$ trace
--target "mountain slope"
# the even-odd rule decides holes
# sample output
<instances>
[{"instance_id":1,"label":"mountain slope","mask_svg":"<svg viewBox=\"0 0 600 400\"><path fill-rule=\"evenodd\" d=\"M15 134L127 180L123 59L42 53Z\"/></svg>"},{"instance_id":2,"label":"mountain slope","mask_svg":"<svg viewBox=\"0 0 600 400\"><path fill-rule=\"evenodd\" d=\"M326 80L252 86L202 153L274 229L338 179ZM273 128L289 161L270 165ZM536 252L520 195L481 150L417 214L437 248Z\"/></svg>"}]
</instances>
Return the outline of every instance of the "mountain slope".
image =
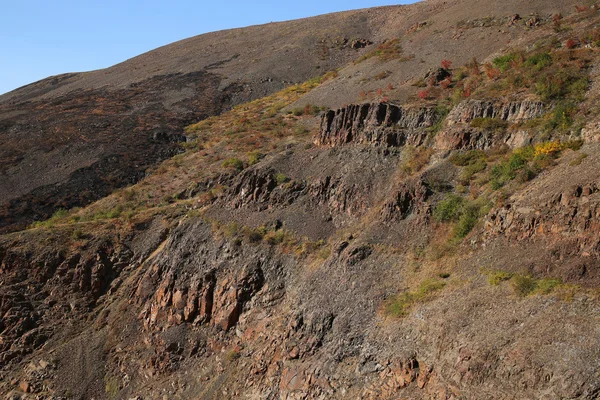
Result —
<instances>
[{"instance_id":1,"label":"mountain slope","mask_svg":"<svg viewBox=\"0 0 600 400\"><path fill-rule=\"evenodd\" d=\"M187 139L183 152L161 163L137 183L83 207L61 212L27 229L0 236L0 390L7 398L185 399L356 399L481 399L596 399L600 393L598 339L600 263L598 78L600 22L599 5L558 2L514 1L500 5L458 0L335 14L337 18L369 15L373 43L358 53L343 46L330 52L353 55L338 70L236 106L181 128ZM202 92L220 96L223 83L202 79ZM145 82L135 96L164 95L164 91ZM289 23L303 26L322 25L320 18ZM85 108L105 104L95 96L83 103ZM122 76L134 73L120 65ZM152 118L146 109L138 117Z\"/></svg>"},{"instance_id":2,"label":"mountain slope","mask_svg":"<svg viewBox=\"0 0 600 400\"><path fill-rule=\"evenodd\" d=\"M369 12L364 10L284 23L280 23L207 34L166 46L105 70L56 76L27 86L0 97L0 134L4 145L0 154L0 172L4 178L0 190L2 209L0 228L9 230L48 216L58 208L69 208L87 203L104 196L116 188L130 184L140 179L148 168L179 152L178 142L184 141L183 126L222 112L233 105L270 94L293 82L300 82L340 66L357 57L361 50L352 48L350 43L331 46L334 40L361 38L369 40L376 35L377 28L373 29L373 19L388 13L385 9ZM73 161L73 154L82 154L79 161Z\"/></svg>"}]
</instances>

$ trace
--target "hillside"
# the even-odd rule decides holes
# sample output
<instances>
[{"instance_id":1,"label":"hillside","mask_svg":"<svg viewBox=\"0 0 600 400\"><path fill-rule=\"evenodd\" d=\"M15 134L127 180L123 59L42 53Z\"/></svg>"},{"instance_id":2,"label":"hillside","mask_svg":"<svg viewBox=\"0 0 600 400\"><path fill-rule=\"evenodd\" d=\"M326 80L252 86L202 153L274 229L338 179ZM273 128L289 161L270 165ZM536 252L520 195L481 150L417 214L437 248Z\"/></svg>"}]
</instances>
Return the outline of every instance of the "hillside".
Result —
<instances>
[{"instance_id":1,"label":"hillside","mask_svg":"<svg viewBox=\"0 0 600 400\"><path fill-rule=\"evenodd\" d=\"M600 126L599 119L600 5L594 2L532 1L483 2L455 0L361 10L203 35L155 50L106 70L50 78L0 97L0 133L4 141L0 197L6 201L0 239L0 393L10 399L592 399L600 397L600 224Z\"/></svg>"}]
</instances>

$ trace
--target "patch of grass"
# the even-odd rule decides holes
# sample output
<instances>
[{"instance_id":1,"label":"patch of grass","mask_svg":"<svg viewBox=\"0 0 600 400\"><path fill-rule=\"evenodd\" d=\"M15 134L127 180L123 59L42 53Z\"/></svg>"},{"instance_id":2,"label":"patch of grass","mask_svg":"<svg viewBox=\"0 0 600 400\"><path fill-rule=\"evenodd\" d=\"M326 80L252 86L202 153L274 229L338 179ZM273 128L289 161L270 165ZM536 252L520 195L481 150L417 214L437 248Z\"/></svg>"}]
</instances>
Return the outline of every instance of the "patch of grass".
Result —
<instances>
[{"instance_id":1,"label":"patch of grass","mask_svg":"<svg viewBox=\"0 0 600 400\"><path fill-rule=\"evenodd\" d=\"M257 151L253 151L248 153L247 152L248 160L248 164L251 166L257 164L264 156L261 152Z\"/></svg>"},{"instance_id":2,"label":"patch of grass","mask_svg":"<svg viewBox=\"0 0 600 400\"><path fill-rule=\"evenodd\" d=\"M509 272L503 271L494 271L489 274L488 278L488 282L492 285L497 286L502 282L510 280L513 276L513 274Z\"/></svg>"},{"instance_id":3,"label":"patch of grass","mask_svg":"<svg viewBox=\"0 0 600 400\"><path fill-rule=\"evenodd\" d=\"M117 205L116 207L106 210L102 210L98 211L92 215L91 219L93 220L97 220L112 219L120 217L123 211L123 207L121 205Z\"/></svg>"},{"instance_id":4,"label":"patch of grass","mask_svg":"<svg viewBox=\"0 0 600 400\"><path fill-rule=\"evenodd\" d=\"M383 61L388 61L396 58L400 58L402 54L402 50L399 38L387 40L377 46L377 48L370 52L362 56L357 60L356 60L355 64L359 63L371 58L376 57Z\"/></svg>"},{"instance_id":5,"label":"patch of grass","mask_svg":"<svg viewBox=\"0 0 600 400\"><path fill-rule=\"evenodd\" d=\"M464 152L455 152L449 157L449 161L458 166L466 166L477 162L483 159L484 161L487 157L484 151L478 150L471 150Z\"/></svg>"},{"instance_id":6,"label":"patch of grass","mask_svg":"<svg viewBox=\"0 0 600 400\"><path fill-rule=\"evenodd\" d=\"M424 168L429 162L434 151L430 148L423 146L417 147L405 146L405 156L400 166L401 171L407 174L412 174L418 172Z\"/></svg>"},{"instance_id":7,"label":"patch of grass","mask_svg":"<svg viewBox=\"0 0 600 400\"><path fill-rule=\"evenodd\" d=\"M577 110L575 106L571 103L567 102L561 102L557 104L549 114L550 118L546 120L546 121L543 127L548 132L563 133L567 133L570 129L572 125L574 120L574 116Z\"/></svg>"},{"instance_id":8,"label":"patch of grass","mask_svg":"<svg viewBox=\"0 0 600 400\"><path fill-rule=\"evenodd\" d=\"M576 166L580 165L583 161L584 159L588 157L588 154L584 153L579 153L576 158L572 160L569 164L571 166Z\"/></svg>"},{"instance_id":9,"label":"patch of grass","mask_svg":"<svg viewBox=\"0 0 600 400\"><path fill-rule=\"evenodd\" d=\"M452 240L460 240L467 236L470 231L475 227L481 216L486 214L489 210L490 205L483 197L475 201L471 201L454 193L450 193L443 200L438 203L433 212L433 218L439 222L452 222L454 223Z\"/></svg>"},{"instance_id":10,"label":"patch of grass","mask_svg":"<svg viewBox=\"0 0 600 400\"><path fill-rule=\"evenodd\" d=\"M521 275L517 274L512 277L510 282L513 289L518 296L524 297L532 293L536 289L537 283L535 279L529 275Z\"/></svg>"},{"instance_id":11,"label":"patch of grass","mask_svg":"<svg viewBox=\"0 0 600 400\"><path fill-rule=\"evenodd\" d=\"M521 61L522 55L518 53L510 53L503 56L498 57L493 60L493 63L495 67L500 69L501 72L504 72L518 62Z\"/></svg>"},{"instance_id":12,"label":"patch of grass","mask_svg":"<svg viewBox=\"0 0 600 400\"><path fill-rule=\"evenodd\" d=\"M565 286L560 279L552 278L548 278L536 279L530 275L517 274L499 270L488 272L488 281L490 285L497 286L504 282L509 282L515 294L521 297L525 297L534 294L546 295L563 286Z\"/></svg>"},{"instance_id":13,"label":"patch of grass","mask_svg":"<svg viewBox=\"0 0 600 400\"><path fill-rule=\"evenodd\" d=\"M120 386L117 378L113 377L110 377L106 378L105 376L105 392L108 398L112 400L117 398L119 394L120 388Z\"/></svg>"},{"instance_id":14,"label":"patch of grass","mask_svg":"<svg viewBox=\"0 0 600 400\"><path fill-rule=\"evenodd\" d=\"M556 101L565 100L571 101L577 104L585 99L585 94L589 86L589 73L595 50L589 48L573 50L553 48L553 43L545 43L530 52L517 50L494 59L492 63L482 65L475 60L463 67L457 68L451 80L453 91L441 91L437 93L432 90L428 91L428 99L436 98L456 104L466 98L472 97L484 99L492 97L510 96L516 93L534 93L543 101L549 104Z\"/></svg>"},{"instance_id":15,"label":"patch of grass","mask_svg":"<svg viewBox=\"0 0 600 400\"><path fill-rule=\"evenodd\" d=\"M66 209L60 208L54 212L50 218L44 221L38 221L33 223L31 227L36 228L44 227L45 228L49 228L53 227L56 223L68 216L69 212Z\"/></svg>"},{"instance_id":16,"label":"patch of grass","mask_svg":"<svg viewBox=\"0 0 600 400\"><path fill-rule=\"evenodd\" d=\"M496 131L506 129L508 123L502 119L496 118L475 118L471 121L470 126L472 127L492 131Z\"/></svg>"},{"instance_id":17,"label":"patch of grass","mask_svg":"<svg viewBox=\"0 0 600 400\"><path fill-rule=\"evenodd\" d=\"M280 185L290 180L289 179L285 174L279 172L275 174L274 178L278 186L279 185Z\"/></svg>"},{"instance_id":18,"label":"patch of grass","mask_svg":"<svg viewBox=\"0 0 600 400\"><path fill-rule=\"evenodd\" d=\"M525 66L531 67L540 72L543 68L553 65L553 61L552 56L547 52L542 52L529 56L525 61Z\"/></svg>"},{"instance_id":19,"label":"patch of grass","mask_svg":"<svg viewBox=\"0 0 600 400\"><path fill-rule=\"evenodd\" d=\"M232 363L238 360L241 356L240 352L236 349L232 349L225 353L225 358L228 363Z\"/></svg>"},{"instance_id":20,"label":"patch of grass","mask_svg":"<svg viewBox=\"0 0 600 400\"><path fill-rule=\"evenodd\" d=\"M423 303L433 298L435 293L440 291L446 286L446 282L438 279L428 279L423 281L416 290L402 293L395 296L385 304L385 311L386 315L397 318L407 315L410 308L416 304Z\"/></svg>"},{"instance_id":21,"label":"patch of grass","mask_svg":"<svg viewBox=\"0 0 600 400\"><path fill-rule=\"evenodd\" d=\"M446 116L449 114L450 110L446 104L442 103L438 103L435 109L436 119L436 123L427 129L429 135L433 137L443 129L445 121Z\"/></svg>"},{"instance_id":22,"label":"patch of grass","mask_svg":"<svg viewBox=\"0 0 600 400\"><path fill-rule=\"evenodd\" d=\"M538 280L536 283L536 287L535 291L540 294L548 294L551 292L560 285L562 285L562 281L560 279L546 278L544 279Z\"/></svg>"}]
</instances>

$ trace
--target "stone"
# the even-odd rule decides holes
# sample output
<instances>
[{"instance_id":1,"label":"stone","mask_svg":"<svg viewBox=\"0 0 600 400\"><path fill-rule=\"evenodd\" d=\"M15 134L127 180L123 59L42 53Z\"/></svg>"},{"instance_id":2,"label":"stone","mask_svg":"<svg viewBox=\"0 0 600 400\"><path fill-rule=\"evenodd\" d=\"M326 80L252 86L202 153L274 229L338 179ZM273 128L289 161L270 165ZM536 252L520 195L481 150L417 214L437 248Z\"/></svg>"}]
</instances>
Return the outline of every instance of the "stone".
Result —
<instances>
[{"instance_id":1,"label":"stone","mask_svg":"<svg viewBox=\"0 0 600 400\"><path fill-rule=\"evenodd\" d=\"M30 384L26 381L21 381L19 384L19 389L25 393L28 393L30 390Z\"/></svg>"},{"instance_id":2,"label":"stone","mask_svg":"<svg viewBox=\"0 0 600 400\"><path fill-rule=\"evenodd\" d=\"M289 358L291 359L295 359L299 358L299 353L300 355L299 349L296 345L289 353Z\"/></svg>"}]
</instances>

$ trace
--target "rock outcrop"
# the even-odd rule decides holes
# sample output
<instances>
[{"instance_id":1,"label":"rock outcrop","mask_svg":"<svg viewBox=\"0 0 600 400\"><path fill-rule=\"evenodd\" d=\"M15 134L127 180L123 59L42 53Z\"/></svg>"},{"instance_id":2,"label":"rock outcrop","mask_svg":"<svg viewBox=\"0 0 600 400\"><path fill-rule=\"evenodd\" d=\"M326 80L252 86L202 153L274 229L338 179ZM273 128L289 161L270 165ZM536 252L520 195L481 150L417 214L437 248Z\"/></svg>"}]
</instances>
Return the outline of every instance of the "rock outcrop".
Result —
<instances>
[{"instance_id":1,"label":"rock outcrop","mask_svg":"<svg viewBox=\"0 0 600 400\"><path fill-rule=\"evenodd\" d=\"M445 118L435 107L402 107L388 103L354 104L334 111L330 110L322 117L320 130L314 139L315 144L322 146L337 146L351 143L393 147L408 145L417 146L426 145L442 150L484 149L504 143L514 148L528 143L531 139L526 132L504 130L500 133L470 127L469 123L476 118L496 119L510 123L522 122L539 116L545 112L544 104L538 101L525 100L505 103L479 100L467 100L456 105ZM438 123L444 124L443 128L433 137L427 129Z\"/></svg>"},{"instance_id":2,"label":"rock outcrop","mask_svg":"<svg viewBox=\"0 0 600 400\"><path fill-rule=\"evenodd\" d=\"M320 131L314 140L316 145L326 145L333 146L351 143L360 143L388 146L421 145L427 136L423 129L429 127L438 122L439 118L434 107L425 108L415 107L403 107L388 103L364 104L350 105L335 111L330 110L322 118Z\"/></svg>"},{"instance_id":3,"label":"rock outcrop","mask_svg":"<svg viewBox=\"0 0 600 400\"><path fill-rule=\"evenodd\" d=\"M474 118L491 118L513 123L532 119L542 115L546 110L543 102L531 100L504 102L480 100L467 100L460 103L453 108L448 115L446 120L448 125L471 122Z\"/></svg>"}]
</instances>

